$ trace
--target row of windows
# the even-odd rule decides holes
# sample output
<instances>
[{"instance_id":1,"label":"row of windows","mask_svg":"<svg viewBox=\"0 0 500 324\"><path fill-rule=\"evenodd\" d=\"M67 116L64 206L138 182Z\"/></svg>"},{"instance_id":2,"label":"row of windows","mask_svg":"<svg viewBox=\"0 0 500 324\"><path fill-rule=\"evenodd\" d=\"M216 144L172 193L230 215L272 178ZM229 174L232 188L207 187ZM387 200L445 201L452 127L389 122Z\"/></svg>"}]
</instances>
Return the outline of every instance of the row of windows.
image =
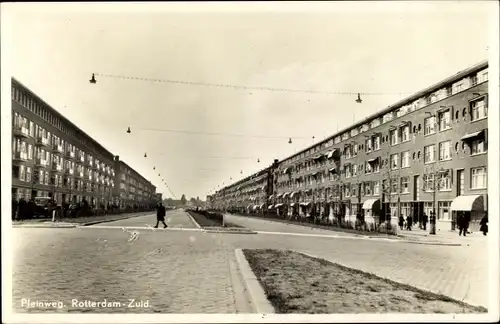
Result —
<instances>
[{"instance_id":1,"label":"row of windows","mask_svg":"<svg viewBox=\"0 0 500 324\"><path fill-rule=\"evenodd\" d=\"M111 166L107 165L103 162L99 161L99 159L95 158L90 154L85 154L85 152L74 145L70 143L66 143L63 139L51 133L42 127L29 120L20 114L15 112L13 116L13 127L25 135L33 137L39 142L47 146L51 146L58 151L66 153L69 157L76 158L81 162L86 162L91 166L96 165L97 168L106 171L114 176L114 170Z\"/></svg>"},{"instance_id":2,"label":"row of windows","mask_svg":"<svg viewBox=\"0 0 500 324\"><path fill-rule=\"evenodd\" d=\"M450 170L445 170L435 174L425 174L423 177L423 185L421 189L426 192L441 191L450 191L452 188L452 176ZM386 193L390 194L405 193L410 193L410 178L406 176L383 180L382 185L382 190ZM470 189L487 189L487 167L470 168ZM366 195L379 195L379 181L369 181L367 182L362 182L363 194ZM357 195L357 184L344 184L343 187L344 193L346 197ZM293 184L288 183L280 187L293 189ZM328 190L330 188L323 188ZM437 177L436 181L433 180ZM306 182L310 181L309 178Z\"/></svg>"},{"instance_id":3,"label":"row of windows","mask_svg":"<svg viewBox=\"0 0 500 324\"><path fill-rule=\"evenodd\" d=\"M413 103L400 109L396 109L392 112L368 122L364 125L329 140L328 142L322 143L283 162L285 163L292 163L297 161L333 145L338 144L351 138L383 124L391 121L415 110L423 108L422 104L414 104L422 100L418 99ZM484 96L471 101L470 100L469 109L464 108L461 116L466 117L468 113L472 122L478 120L482 119L487 117L487 109L486 98ZM426 123L425 119L423 123L429 125L423 133L426 135L436 131L431 129L438 125L440 130L445 130L451 128L451 110L449 109L438 113L438 124L435 120L435 116L428 119ZM453 95L461 91L466 90L465 81L459 81L453 86L456 92L450 91L437 91L436 94L441 92L444 96L430 95L429 98L434 98L427 100L426 104L431 104L448 96ZM487 70L477 73L485 77L474 76L470 79L487 81ZM409 138L409 128L405 128L401 136L403 141ZM413 133L421 132L421 125L413 126ZM395 131L393 136L391 133L391 143L397 143ZM457 121L460 113L457 109L455 114ZM478 83L470 82L470 87ZM413 109L409 108L413 105Z\"/></svg>"},{"instance_id":4,"label":"row of windows","mask_svg":"<svg viewBox=\"0 0 500 324\"><path fill-rule=\"evenodd\" d=\"M35 114L55 127L65 134L74 138L82 144L95 150L95 146L92 140L87 139L72 127L67 125L62 119L54 113L51 113L52 109L41 103L40 101L33 98L28 94L14 86L12 86L11 93L12 99L19 103L21 105Z\"/></svg>"}]
</instances>

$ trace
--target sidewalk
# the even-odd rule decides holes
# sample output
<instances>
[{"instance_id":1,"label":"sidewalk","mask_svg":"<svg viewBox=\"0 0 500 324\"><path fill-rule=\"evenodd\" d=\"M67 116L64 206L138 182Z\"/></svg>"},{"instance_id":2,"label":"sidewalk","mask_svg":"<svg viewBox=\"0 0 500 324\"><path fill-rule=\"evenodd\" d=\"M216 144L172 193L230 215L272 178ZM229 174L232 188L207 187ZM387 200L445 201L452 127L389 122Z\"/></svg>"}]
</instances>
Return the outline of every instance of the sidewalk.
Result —
<instances>
[{"instance_id":1,"label":"sidewalk","mask_svg":"<svg viewBox=\"0 0 500 324\"><path fill-rule=\"evenodd\" d=\"M434 235L429 234L429 229L424 230L414 227L411 231L405 230L398 230L398 237L403 239L415 241L426 242L430 242L459 243L472 242L487 241L487 236L485 236L480 232L475 232L466 236L459 236L458 230L454 231L449 230L443 231L439 231Z\"/></svg>"},{"instance_id":2,"label":"sidewalk","mask_svg":"<svg viewBox=\"0 0 500 324\"><path fill-rule=\"evenodd\" d=\"M64 218L56 220L56 222L52 222L52 218L33 219L21 221L13 221L12 224L15 227L65 227L78 225L81 226L86 226L100 223L109 222L147 215L156 213L153 211L144 212L121 214L113 214L107 215L95 216L72 218Z\"/></svg>"}]
</instances>

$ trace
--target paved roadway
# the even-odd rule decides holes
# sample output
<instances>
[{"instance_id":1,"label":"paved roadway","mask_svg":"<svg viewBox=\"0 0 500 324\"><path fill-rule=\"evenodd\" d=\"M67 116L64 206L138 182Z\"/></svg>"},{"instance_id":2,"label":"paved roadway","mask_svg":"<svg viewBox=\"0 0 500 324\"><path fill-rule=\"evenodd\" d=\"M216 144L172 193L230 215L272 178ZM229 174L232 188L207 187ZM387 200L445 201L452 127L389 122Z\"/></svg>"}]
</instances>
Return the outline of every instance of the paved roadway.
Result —
<instances>
[{"instance_id":1,"label":"paved roadway","mask_svg":"<svg viewBox=\"0 0 500 324\"><path fill-rule=\"evenodd\" d=\"M364 239L351 235L322 230L313 230L314 234L321 232L322 236L309 236L312 230L263 220L229 216L231 222L246 226L258 231L275 232L286 232L282 234L261 233L248 235L204 233L198 230L184 211L176 210L167 213L167 222L170 228L166 230L149 228L145 224L156 225L155 215L151 215L81 228L60 229L46 228L13 228L16 237L13 284L13 307L20 312L51 312L194 313L245 313L252 312L234 256L234 248L272 248L300 250L339 263L367 271L405 283L461 299L473 304L487 306L487 268L485 247L479 243L458 247L419 245L375 239ZM34 300L56 300L65 302L65 309L29 309L21 307L22 298ZM123 307L105 308L71 307L71 299L98 301L120 301ZM150 307L128 308L128 299L149 300ZM135 241L128 242L130 234L123 231L122 227L138 228L139 235Z\"/></svg>"}]
</instances>

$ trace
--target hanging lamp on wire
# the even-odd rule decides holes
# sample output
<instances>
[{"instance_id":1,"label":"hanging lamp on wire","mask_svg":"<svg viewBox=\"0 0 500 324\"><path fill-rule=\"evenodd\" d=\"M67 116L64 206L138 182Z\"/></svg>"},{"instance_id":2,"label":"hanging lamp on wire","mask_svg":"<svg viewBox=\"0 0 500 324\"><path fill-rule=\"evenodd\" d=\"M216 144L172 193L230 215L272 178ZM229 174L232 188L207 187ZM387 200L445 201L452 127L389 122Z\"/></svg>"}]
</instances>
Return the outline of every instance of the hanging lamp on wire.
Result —
<instances>
[{"instance_id":1,"label":"hanging lamp on wire","mask_svg":"<svg viewBox=\"0 0 500 324\"><path fill-rule=\"evenodd\" d=\"M127 133L131 133L131 131L130 127L128 127L127 132Z\"/></svg>"},{"instance_id":2,"label":"hanging lamp on wire","mask_svg":"<svg viewBox=\"0 0 500 324\"><path fill-rule=\"evenodd\" d=\"M147 153L146 154L145 152L144 157L147 158Z\"/></svg>"},{"instance_id":3,"label":"hanging lamp on wire","mask_svg":"<svg viewBox=\"0 0 500 324\"><path fill-rule=\"evenodd\" d=\"M358 103L362 103L362 100L360 96L360 93L358 93L358 96L356 100L354 100Z\"/></svg>"},{"instance_id":4,"label":"hanging lamp on wire","mask_svg":"<svg viewBox=\"0 0 500 324\"><path fill-rule=\"evenodd\" d=\"M290 137L288 143L291 144L292 144L292 139Z\"/></svg>"},{"instance_id":5,"label":"hanging lamp on wire","mask_svg":"<svg viewBox=\"0 0 500 324\"><path fill-rule=\"evenodd\" d=\"M93 72L91 79L88 81L92 84L96 84L96 81L94 73Z\"/></svg>"},{"instance_id":6,"label":"hanging lamp on wire","mask_svg":"<svg viewBox=\"0 0 500 324\"><path fill-rule=\"evenodd\" d=\"M153 170L155 170L155 166L154 165Z\"/></svg>"},{"instance_id":7,"label":"hanging lamp on wire","mask_svg":"<svg viewBox=\"0 0 500 324\"><path fill-rule=\"evenodd\" d=\"M257 159L257 163L260 163L260 159Z\"/></svg>"}]
</instances>

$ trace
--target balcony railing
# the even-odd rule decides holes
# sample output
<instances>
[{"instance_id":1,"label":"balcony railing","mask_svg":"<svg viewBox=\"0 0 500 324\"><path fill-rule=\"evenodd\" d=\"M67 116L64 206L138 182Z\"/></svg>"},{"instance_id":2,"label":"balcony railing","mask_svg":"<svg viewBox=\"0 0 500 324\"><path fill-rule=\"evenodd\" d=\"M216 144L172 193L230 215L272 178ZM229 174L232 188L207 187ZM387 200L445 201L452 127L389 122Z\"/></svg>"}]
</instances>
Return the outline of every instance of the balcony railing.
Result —
<instances>
[{"instance_id":1,"label":"balcony railing","mask_svg":"<svg viewBox=\"0 0 500 324\"><path fill-rule=\"evenodd\" d=\"M56 152L60 153L64 152L63 146L59 144L53 144L53 146L52 147L54 152Z\"/></svg>"},{"instance_id":2,"label":"balcony railing","mask_svg":"<svg viewBox=\"0 0 500 324\"><path fill-rule=\"evenodd\" d=\"M75 176L79 178L83 178L84 174L83 171L77 171L75 174Z\"/></svg>"},{"instance_id":3,"label":"balcony railing","mask_svg":"<svg viewBox=\"0 0 500 324\"><path fill-rule=\"evenodd\" d=\"M72 169L65 169L65 171L63 171L67 174L72 175L74 174L74 170Z\"/></svg>"},{"instance_id":4,"label":"balcony railing","mask_svg":"<svg viewBox=\"0 0 500 324\"><path fill-rule=\"evenodd\" d=\"M63 168L61 164L55 164L55 162L52 166L52 170L54 171L58 171L58 172L62 171Z\"/></svg>"},{"instance_id":5,"label":"balcony railing","mask_svg":"<svg viewBox=\"0 0 500 324\"><path fill-rule=\"evenodd\" d=\"M38 136L36 139L36 144L46 146L50 146L50 143L49 138L44 137L42 136Z\"/></svg>"},{"instance_id":6,"label":"balcony railing","mask_svg":"<svg viewBox=\"0 0 500 324\"><path fill-rule=\"evenodd\" d=\"M48 166L49 163L48 162L46 159L36 158L35 161L35 165L40 167L44 167Z\"/></svg>"},{"instance_id":7,"label":"balcony railing","mask_svg":"<svg viewBox=\"0 0 500 324\"><path fill-rule=\"evenodd\" d=\"M85 160L84 155L83 154L79 154L77 157L77 158L80 162L84 162Z\"/></svg>"},{"instance_id":8,"label":"balcony railing","mask_svg":"<svg viewBox=\"0 0 500 324\"><path fill-rule=\"evenodd\" d=\"M14 136L29 137L29 130L27 127L21 126L14 126L13 129L13 134Z\"/></svg>"},{"instance_id":9,"label":"balcony railing","mask_svg":"<svg viewBox=\"0 0 500 324\"><path fill-rule=\"evenodd\" d=\"M28 156L27 152L14 152L13 155L13 159L18 160L26 161L28 160Z\"/></svg>"},{"instance_id":10,"label":"balcony railing","mask_svg":"<svg viewBox=\"0 0 500 324\"><path fill-rule=\"evenodd\" d=\"M66 152L66 157L74 159L75 157L75 152L69 151Z\"/></svg>"}]
</instances>

